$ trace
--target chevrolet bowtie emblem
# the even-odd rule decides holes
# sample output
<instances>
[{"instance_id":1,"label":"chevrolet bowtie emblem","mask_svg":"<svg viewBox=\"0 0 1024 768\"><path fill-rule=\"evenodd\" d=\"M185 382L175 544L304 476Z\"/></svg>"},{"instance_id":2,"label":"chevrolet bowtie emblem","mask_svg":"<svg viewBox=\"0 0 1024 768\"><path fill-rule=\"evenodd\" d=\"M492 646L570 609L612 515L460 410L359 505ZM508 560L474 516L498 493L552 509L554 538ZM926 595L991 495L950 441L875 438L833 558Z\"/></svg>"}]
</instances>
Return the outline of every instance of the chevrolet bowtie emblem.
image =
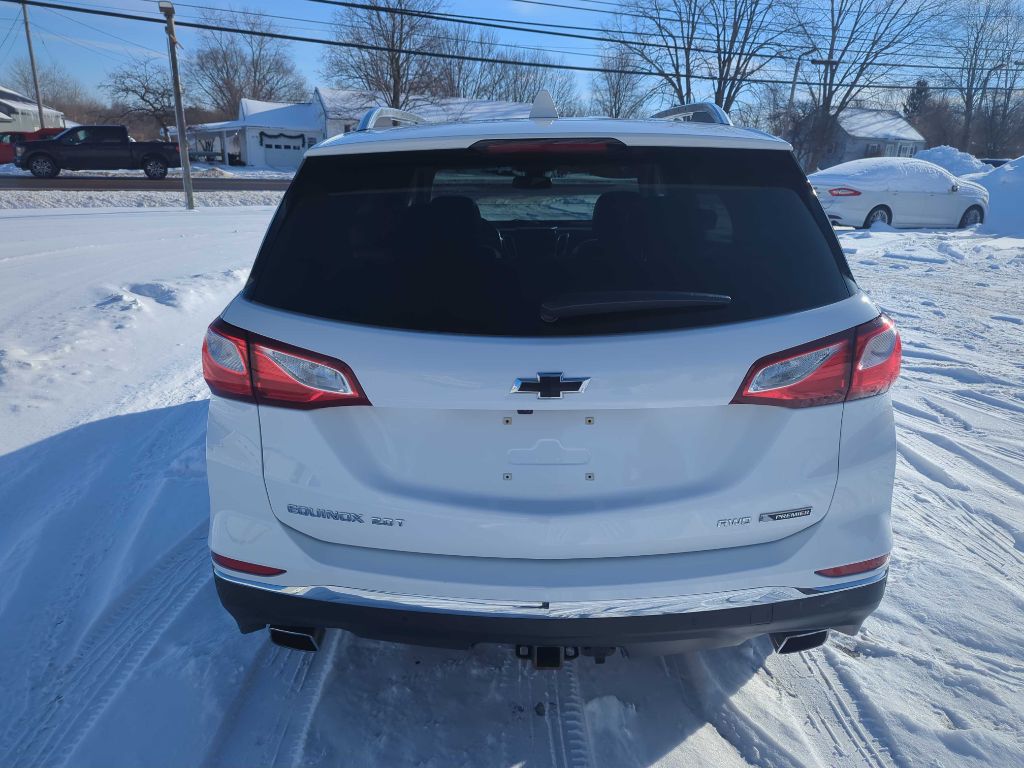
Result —
<instances>
[{"instance_id":1,"label":"chevrolet bowtie emblem","mask_svg":"<svg viewBox=\"0 0 1024 768\"><path fill-rule=\"evenodd\" d=\"M561 372L547 372L539 374L534 378L516 378L510 393L535 393L539 399L550 399L561 398L564 393L582 393L590 381L589 377L564 377Z\"/></svg>"}]
</instances>

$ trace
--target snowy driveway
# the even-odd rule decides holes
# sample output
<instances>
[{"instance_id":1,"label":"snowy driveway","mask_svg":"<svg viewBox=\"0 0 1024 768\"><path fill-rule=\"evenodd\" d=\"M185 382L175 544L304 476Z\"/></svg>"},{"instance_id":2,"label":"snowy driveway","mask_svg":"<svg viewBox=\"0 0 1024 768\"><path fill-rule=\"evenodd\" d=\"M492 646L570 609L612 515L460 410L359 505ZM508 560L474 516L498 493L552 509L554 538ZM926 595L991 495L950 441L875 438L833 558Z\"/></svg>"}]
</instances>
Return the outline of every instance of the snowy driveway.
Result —
<instances>
[{"instance_id":1,"label":"snowy driveway","mask_svg":"<svg viewBox=\"0 0 1024 768\"><path fill-rule=\"evenodd\" d=\"M904 374L895 391L900 448L894 514L896 545L887 598L856 639L838 635L821 651L786 657L771 656L768 641L667 659L575 663L556 673L532 671L503 649L487 648L468 654L393 646L331 632L325 650L313 657L276 649L262 634L240 636L214 595L205 543L206 499L203 451L206 391L197 362L202 330L242 282L271 212L267 207L194 211L10 211L0 214L0 553L5 579L0 601L0 763L7 767L214 765L561 766L1024 765L1024 240L965 232L844 233L841 237L858 280L896 318L904 335Z\"/></svg>"}]
</instances>

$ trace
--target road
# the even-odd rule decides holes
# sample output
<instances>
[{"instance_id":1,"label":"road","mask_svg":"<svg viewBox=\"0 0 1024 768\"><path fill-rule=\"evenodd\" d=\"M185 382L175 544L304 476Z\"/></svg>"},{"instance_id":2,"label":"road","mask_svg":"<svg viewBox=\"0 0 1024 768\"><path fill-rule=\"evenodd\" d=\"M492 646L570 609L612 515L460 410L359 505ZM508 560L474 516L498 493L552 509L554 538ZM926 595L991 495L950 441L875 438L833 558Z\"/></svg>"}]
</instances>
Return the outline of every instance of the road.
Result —
<instances>
[{"instance_id":1,"label":"road","mask_svg":"<svg viewBox=\"0 0 1024 768\"><path fill-rule=\"evenodd\" d=\"M181 189L181 177L170 177L160 180L151 180L144 177L84 176L58 176L53 179L40 179L29 176L0 176L0 190L37 191L52 190L107 191L172 191ZM290 183L289 179L193 177L194 189L198 191L243 191L286 190Z\"/></svg>"}]
</instances>

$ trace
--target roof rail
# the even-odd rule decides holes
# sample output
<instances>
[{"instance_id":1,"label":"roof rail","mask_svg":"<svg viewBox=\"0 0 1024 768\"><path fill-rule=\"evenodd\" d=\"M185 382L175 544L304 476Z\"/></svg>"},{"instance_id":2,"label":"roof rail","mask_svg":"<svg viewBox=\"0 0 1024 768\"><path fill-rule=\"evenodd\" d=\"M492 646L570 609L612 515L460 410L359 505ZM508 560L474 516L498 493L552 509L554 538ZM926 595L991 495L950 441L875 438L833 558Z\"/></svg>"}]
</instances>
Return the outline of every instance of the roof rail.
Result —
<instances>
[{"instance_id":1,"label":"roof rail","mask_svg":"<svg viewBox=\"0 0 1024 768\"><path fill-rule=\"evenodd\" d=\"M421 124L428 122L426 119L414 113L388 107L376 107L367 111L360 120L355 130L358 131L365 131L370 130L375 127L377 121L382 119L389 120L396 124L398 123Z\"/></svg>"},{"instance_id":2,"label":"roof rail","mask_svg":"<svg viewBox=\"0 0 1024 768\"><path fill-rule=\"evenodd\" d=\"M679 121L696 122L726 125L733 125L729 115L719 106L712 102L696 102L669 108L650 116L655 119L666 119Z\"/></svg>"}]
</instances>

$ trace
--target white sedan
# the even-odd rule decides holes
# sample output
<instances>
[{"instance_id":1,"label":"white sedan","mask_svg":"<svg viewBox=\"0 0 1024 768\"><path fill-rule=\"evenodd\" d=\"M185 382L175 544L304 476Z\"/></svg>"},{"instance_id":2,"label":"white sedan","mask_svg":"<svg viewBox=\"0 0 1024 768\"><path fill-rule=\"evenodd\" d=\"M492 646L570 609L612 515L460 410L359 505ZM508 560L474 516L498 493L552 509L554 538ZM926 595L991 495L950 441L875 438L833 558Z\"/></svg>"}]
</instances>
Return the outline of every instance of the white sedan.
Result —
<instances>
[{"instance_id":1,"label":"white sedan","mask_svg":"<svg viewBox=\"0 0 1024 768\"><path fill-rule=\"evenodd\" d=\"M988 207L989 194L983 186L954 176L944 169L930 162L909 158L866 158L843 163L813 174L808 177L825 212L833 224L867 228L877 223L901 227L967 227L984 222Z\"/></svg>"}]
</instances>

